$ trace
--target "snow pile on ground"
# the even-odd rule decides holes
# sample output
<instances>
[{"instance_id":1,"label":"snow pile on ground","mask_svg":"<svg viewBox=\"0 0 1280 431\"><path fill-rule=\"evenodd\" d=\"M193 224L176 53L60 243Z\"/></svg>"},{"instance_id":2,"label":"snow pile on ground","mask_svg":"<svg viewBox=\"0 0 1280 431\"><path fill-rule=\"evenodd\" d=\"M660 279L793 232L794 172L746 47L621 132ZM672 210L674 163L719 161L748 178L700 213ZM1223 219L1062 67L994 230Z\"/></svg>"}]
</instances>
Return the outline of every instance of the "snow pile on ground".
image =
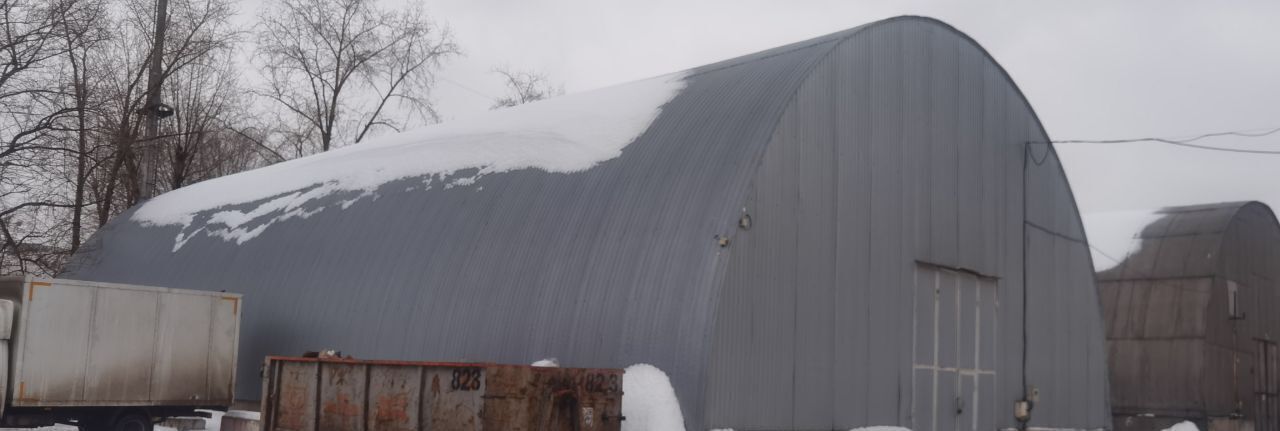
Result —
<instances>
[{"instance_id":1,"label":"snow pile on ground","mask_svg":"<svg viewBox=\"0 0 1280 431\"><path fill-rule=\"evenodd\" d=\"M558 359L554 358L548 358L539 360L532 363L531 366L538 367L544 367L555 368L559 367Z\"/></svg>"},{"instance_id":2,"label":"snow pile on ground","mask_svg":"<svg viewBox=\"0 0 1280 431\"><path fill-rule=\"evenodd\" d=\"M1189 421L1183 421L1163 430L1164 431L1199 431L1197 426L1193 423Z\"/></svg>"},{"instance_id":3,"label":"snow pile on ground","mask_svg":"<svg viewBox=\"0 0 1280 431\"><path fill-rule=\"evenodd\" d=\"M637 364L626 368L623 383L623 415L627 418L622 423L622 431L685 431L683 417L676 394L667 375L656 367L646 364Z\"/></svg>"},{"instance_id":4,"label":"snow pile on ground","mask_svg":"<svg viewBox=\"0 0 1280 431\"><path fill-rule=\"evenodd\" d=\"M1164 216L1158 211L1116 211L1084 214L1082 218L1091 250L1095 271L1104 271L1116 266L1131 254L1137 251L1142 243L1139 237L1144 228Z\"/></svg>"},{"instance_id":5,"label":"snow pile on ground","mask_svg":"<svg viewBox=\"0 0 1280 431\"><path fill-rule=\"evenodd\" d=\"M608 88L553 98L406 132L378 137L368 141L250 171L202 182L157 197L143 204L130 219L145 225L179 225L184 228L175 240L174 252L199 232L239 244L257 237L273 223L297 217L304 218L326 208L316 208L314 201L341 192L353 197L331 206L346 208L359 199L373 196L379 186L399 179L427 177L420 188L467 186L483 175L523 169L539 169L549 172L568 173L586 170L601 162L618 157L623 149L644 132L666 104L685 86L683 72ZM217 212L193 227L198 214L231 205L252 203L251 208ZM454 175L466 169L465 176Z\"/></svg>"},{"instance_id":6,"label":"snow pile on ground","mask_svg":"<svg viewBox=\"0 0 1280 431\"><path fill-rule=\"evenodd\" d=\"M207 413L211 416L205 420L205 431L219 431L221 428L222 417L227 416L255 420L260 420L260 413L247 411L233 410L225 412L209 410L198 410L201 412Z\"/></svg>"}]
</instances>

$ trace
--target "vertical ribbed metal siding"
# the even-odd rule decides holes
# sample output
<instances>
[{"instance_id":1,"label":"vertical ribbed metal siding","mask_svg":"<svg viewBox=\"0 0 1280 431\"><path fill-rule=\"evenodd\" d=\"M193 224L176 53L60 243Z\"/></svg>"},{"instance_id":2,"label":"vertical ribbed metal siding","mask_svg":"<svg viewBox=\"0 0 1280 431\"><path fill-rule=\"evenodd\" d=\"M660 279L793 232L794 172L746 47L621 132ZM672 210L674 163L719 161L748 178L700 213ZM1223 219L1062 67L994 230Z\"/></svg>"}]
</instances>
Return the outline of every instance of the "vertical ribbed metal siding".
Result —
<instances>
[{"instance_id":1,"label":"vertical ribbed metal siding","mask_svg":"<svg viewBox=\"0 0 1280 431\"><path fill-rule=\"evenodd\" d=\"M752 231L740 232L732 248L714 339L706 426L745 429L840 429L879 424L913 425L909 416L911 399L912 277L918 260L1001 277L1001 345L998 404L986 407L1002 427L1011 426L1011 400L1021 397L1021 191L1023 142L1043 140L1043 133L1016 90L978 47L952 31L926 22L908 22L901 25L869 28L837 46L799 90L796 100L780 122L758 172L746 208L755 222ZM1099 428L1108 426L1101 324L1097 300L1077 212L1057 159L1040 144L1037 157L1046 161L1028 172L1028 218L1054 233L1031 232L1029 253L1032 311L1028 322L1032 340L1028 383L1040 388L1042 400L1032 425L1049 427ZM943 364L954 366L958 360L948 353Z\"/></svg>"}]
</instances>

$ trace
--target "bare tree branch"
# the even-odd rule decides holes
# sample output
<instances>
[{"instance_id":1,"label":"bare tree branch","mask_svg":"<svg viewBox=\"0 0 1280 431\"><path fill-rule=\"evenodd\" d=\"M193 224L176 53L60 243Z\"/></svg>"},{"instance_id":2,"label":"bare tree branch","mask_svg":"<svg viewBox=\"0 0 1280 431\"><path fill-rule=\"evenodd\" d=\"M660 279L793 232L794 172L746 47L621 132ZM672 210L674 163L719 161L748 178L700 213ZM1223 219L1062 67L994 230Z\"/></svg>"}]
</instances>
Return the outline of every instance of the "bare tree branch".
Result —
<instances>
[{"instance_id":1,"label":"bare tree branch","mask_svg":"<svg viewBox=\"0 0 1280 431\"><path fill-rule=\"evenodd\" d=\"M515 70L508 67L495 68L493 72L501 76L508 91L507 95L496 100L490 109L496 109L514 106L544 99L564 94L564 90L562 86L552 84L546 75L538 72Z\"/></svg>"},{"instance_id":2,"label":"bare tree branch","mask_svg":"<svg viewBox=\"0 0 1280 431\"><path fill-rule=\"evenodd\" d=\"M448 31L438 27L417 8L396 11L377 7L372 0L275 0L263 13L258 34L258 58L268 82L258 93L289 112L298 124L295 129L309 128L315 131L294 132L293 136L304 139L316 150L327 151L338 142L361 142L375 127L384 126L396 131L400 126L387 116L392 101L408 102L398 108L425 113L434 113L427 96L433 85L432 73L443 59L460 52Z\"/></svg>"}]
</instances>

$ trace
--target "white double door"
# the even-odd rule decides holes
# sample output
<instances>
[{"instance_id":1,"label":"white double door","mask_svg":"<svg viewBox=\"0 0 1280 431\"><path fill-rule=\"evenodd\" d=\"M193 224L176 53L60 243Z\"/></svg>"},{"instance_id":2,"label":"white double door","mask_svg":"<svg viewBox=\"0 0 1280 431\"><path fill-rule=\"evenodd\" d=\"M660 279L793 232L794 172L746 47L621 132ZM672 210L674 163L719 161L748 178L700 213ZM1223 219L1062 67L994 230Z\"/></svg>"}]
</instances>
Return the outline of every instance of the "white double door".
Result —
<instances>
[{"instance_id":1,"label":"white double door","mask_svg":"<svg viewBox=\"0 0 1280 431\"><path fill-rule=\"evenodd\" d=\"M915 272L913 347L913 376L912 429L916 431L995 430L996 347L999 280L974 274L926 264L918 264Z\"/></svg>"}]
</instances>

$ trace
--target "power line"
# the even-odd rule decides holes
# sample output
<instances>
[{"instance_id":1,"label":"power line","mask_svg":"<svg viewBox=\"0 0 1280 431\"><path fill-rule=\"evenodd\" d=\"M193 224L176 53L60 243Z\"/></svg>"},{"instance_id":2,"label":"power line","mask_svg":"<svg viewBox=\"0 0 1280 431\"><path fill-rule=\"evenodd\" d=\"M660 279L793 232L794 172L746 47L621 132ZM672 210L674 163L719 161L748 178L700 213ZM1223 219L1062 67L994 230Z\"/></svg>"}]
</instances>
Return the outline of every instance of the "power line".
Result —
<instances>
[{"instance_id":1,"label":"power line","mask_svg":"<svg viewBox=\"0 0 1280 431\"><path fill-rule=\"evenodd\" d=\"M1088 244L1089 248L1093 249L1094 251L1117 264L1122 263L1121 260L1118 259L1105 252L1100 248L1092 244Z\"/></svg>"},{"instance_id":2,"label":"power line","mask_svg":"<svg viewBox=\"0 0 1280 431\"><path fill-rule=\"evenodd\" d=\"M1205 150L1255 154L1280 155L1280 150L1264 150L1218 147L1196 144L1192 142L1208 138L1231 136L1254 138L1269 136L1280 132L1280 128L1273 128L1260 131L1232 131L1208 133L1184 139L1153 137L1101 140L1053 140L1054 144L1115 144L1145 142L1154 142Z\"/></svg>"}]
</instances>

